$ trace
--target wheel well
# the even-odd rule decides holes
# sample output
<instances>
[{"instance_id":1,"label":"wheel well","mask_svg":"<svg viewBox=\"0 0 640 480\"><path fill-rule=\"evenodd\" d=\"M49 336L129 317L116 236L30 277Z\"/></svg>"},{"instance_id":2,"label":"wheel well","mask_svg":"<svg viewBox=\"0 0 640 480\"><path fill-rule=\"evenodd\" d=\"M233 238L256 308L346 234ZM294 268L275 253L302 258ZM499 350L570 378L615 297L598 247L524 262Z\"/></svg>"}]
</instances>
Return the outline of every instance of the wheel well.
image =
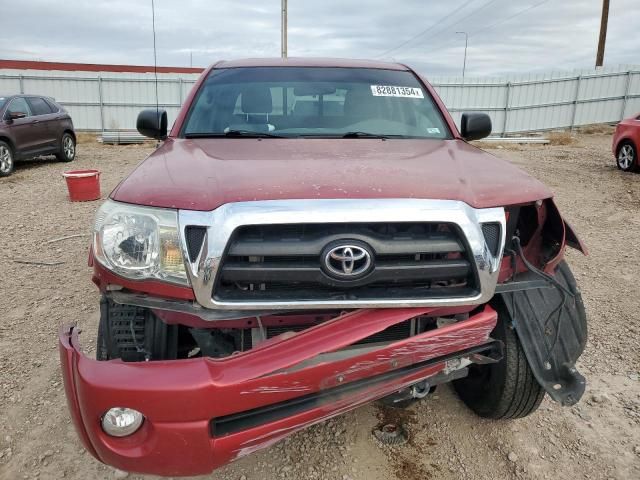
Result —
<instances>
[{"instance_id":1,"label":"wheel well","mask_svg":"<svg viewBox=\"0 0 640 480\"><path fill-rule=\"evenodd\" d=\"M70 134L73 138L74 140L74 144L77 141L76 136L74 131L69 129L65 129L63 132L63 136L66 133Z\"/></svg>"},{"instance_id":2,"label":"wheel well","mask_svg":"<svg viewBox=\"0 0 640 480\"><path fill-rule=\"evenodd\" d=\"M15 154L15 147L13 143L8 137L0 136L0 141L3 141L7 143L10 147L12 150L14 156Z\"/></svg>"},{"instance_id":3,"label":"wheel well","mask_svg":"<svg viewBox=\"0 0 640 480\"><path fill-rule=\"evenodd\" d=\"M618 143L616 147L616 156L618 155L620 150L623 145L627 144L631 144L636 151L637 153L637 148L635 144L631 138L622 138Z\"/></svg>"}]
</instances>

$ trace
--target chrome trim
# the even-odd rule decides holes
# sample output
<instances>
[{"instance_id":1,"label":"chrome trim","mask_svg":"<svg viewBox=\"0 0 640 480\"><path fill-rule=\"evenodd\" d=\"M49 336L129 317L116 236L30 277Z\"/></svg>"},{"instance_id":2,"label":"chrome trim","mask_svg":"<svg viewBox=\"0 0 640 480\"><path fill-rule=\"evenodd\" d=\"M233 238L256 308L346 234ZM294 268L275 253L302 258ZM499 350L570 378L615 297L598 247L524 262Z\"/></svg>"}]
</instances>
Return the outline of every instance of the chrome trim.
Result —
<instances>
[{"instance_id":1,"label":"chrome trim","mask_svg":"<svg viewBox=\"0 0 640 480\"><path fill-rule=\"evenodd\" d=\"M506 223L503 207L476 209L460 201L448 200L398 199L318 199L314 200L278 200L229 203L209 212L184 210L178 210L178 221L182 247L187 271L197 301L203 308L230 310L289 310L335 308L388 308L430 306L454 306L486 303L494 294L505 241ZM336 301L252 301L242 302L220 301L213 298L213 289L224 252L234 230L240 226L267 224L326 223L348 223L353 222L447 222L457 224L465 236L473 258L479 281L480 293L470 297L419 298L396 300L392 299ZM196 261L190 263L186 245L185 227L191 225L208 227L203 245ZM494 258L485 242L480 224L493 222L501 224L501 241L498 255Z\"/></svg>"}]
</instances>

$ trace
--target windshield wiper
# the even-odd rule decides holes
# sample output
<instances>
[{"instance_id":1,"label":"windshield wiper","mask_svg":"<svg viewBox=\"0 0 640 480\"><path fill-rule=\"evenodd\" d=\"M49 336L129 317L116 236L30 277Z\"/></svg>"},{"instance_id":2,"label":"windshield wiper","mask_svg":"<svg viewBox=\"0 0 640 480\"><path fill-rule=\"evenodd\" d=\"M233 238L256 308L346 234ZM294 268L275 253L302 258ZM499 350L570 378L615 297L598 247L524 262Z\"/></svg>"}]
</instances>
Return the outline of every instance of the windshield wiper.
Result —
<instances>
[{"instance_id":1,"label":"windshield wiper","mask_svg":"<svg viewBox=\"0 0 640 480\"><path fill-rule=\"evenodd\" d=\"M394 138L401 138L405 137L404 135L388 134L379 134L367 132L357 131L351 131L342 135L342 138L375 138L379 139Z\"/></svg>"},{"instance_id":2,"label":"windshield wiper","mask_svg":"<svg viewBox=\"0 0 640 480\"><path fill-rule=\"evenodd\" d=\"M241 130L235 129L233 130L229 130L225 132L199 132L189 133L185 134L185 138L209 138L232 137L264 138L286 138L279 135L271 134L266 132L262 132L247 130Z\"/></svg>"}]
</instances>

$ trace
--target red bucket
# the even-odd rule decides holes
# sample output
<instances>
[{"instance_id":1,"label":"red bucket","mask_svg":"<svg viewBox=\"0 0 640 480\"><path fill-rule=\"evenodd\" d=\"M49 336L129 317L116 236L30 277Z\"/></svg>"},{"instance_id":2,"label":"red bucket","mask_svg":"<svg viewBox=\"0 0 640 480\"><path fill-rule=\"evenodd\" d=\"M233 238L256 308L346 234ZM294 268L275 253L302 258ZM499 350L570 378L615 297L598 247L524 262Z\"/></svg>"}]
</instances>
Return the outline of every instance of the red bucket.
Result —
<instances>
[{"instance_id":1,"label":"red bucket","mask_svg":"<svg viewBox=\"0 0 640 480\"><path fill-rule=\"evenodd\" d=\"M100 171L96 170L76 170L70 171L61 174L65 177L69 193L69 197L72 202L97 200L101 197L99 179Z\"/></svg>"}]
</instances>

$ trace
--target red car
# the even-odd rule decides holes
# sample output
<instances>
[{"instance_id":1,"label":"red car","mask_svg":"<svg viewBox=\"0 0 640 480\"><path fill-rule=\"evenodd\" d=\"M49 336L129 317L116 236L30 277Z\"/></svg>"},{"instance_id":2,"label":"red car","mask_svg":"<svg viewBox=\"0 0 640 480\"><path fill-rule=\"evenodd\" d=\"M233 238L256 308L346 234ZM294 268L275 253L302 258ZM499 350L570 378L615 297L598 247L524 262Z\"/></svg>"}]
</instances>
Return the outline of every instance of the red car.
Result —
<instances>
[{"instance_id":1,"label":"red car","mask_svg":"<svg viewBox=\"0 0 640 480\"><path fill-rule=\"evenodd\" d=\"M639 169L638 158L638 147L640 144L640 115L621 121L616 127L613 142L612 149L615 156L618 168L624 171L636 171Z\"/></svg>"},{"instance_id":2,"label":"red car","mask_svg":"<svg viewBox=\"0 0 640 480\"><path fill-rule=\"evenodd\" d=\"M77 327L70 325L60 329L59 349L70 416L86 449L99 460L123 470L173 476L202 474L274 443L300 429L377 399L399 407L427 396L438 385L451 381L461 400L479 416L494 419L516 419L536 411L545 394L563 405L574 405L584 393L585 379L574 367L586 344L586 315L579 291L563 255L568 246L587 253L544 185L512 165L467 143L489 135L492 123L486 114L463 114L459 130L430 84L416 72L401 64L368 61L289 58L219 62L203 72L168 134L166 112L152 108L138 115L138 131L165 142L120 183L97 213L90 256L94 282L102 294L96 360L82 354Z\"/></svg>"}]
</instances>

